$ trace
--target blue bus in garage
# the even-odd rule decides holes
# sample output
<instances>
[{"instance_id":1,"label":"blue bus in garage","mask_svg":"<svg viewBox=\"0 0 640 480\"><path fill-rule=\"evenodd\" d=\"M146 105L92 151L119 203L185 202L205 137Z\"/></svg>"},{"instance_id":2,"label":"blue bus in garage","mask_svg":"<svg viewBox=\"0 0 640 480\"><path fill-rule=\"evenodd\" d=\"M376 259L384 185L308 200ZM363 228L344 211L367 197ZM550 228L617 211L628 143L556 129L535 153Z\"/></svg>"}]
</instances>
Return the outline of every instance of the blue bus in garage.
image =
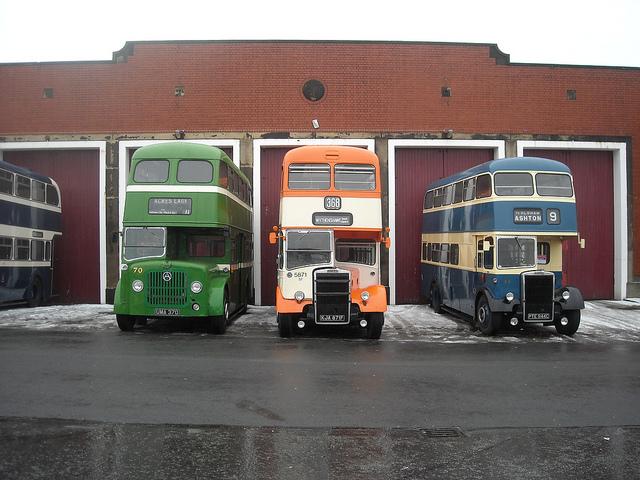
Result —
<instances>
[{"instance_id":1,"label":"blue bus in garage","mask_svg":"<svg viewBox=\"0 0 640 480\"><path fill-rule=\"evenodd\" d=\"M562 265L563 242L579 241L584 248L584 239L580 239L577 228L576 207L572 176L568 167L560 162L542 158L521 157L494 160L432 183L426 190L423 207L421 281L422 292L437 313L447 308L469 315L483 334L492 335L502 327L518 328L530 323L554 325L559 334L573 335L579 327L581 310L585 305L579 289L563 284Z\"/></svg>"},{"instance_id":2,"label":"blue bus in garage","mask_svg":"<svg viewBox=\"0 0 640 480\"><path fill-rule=\"evenodd\" d=\"M49 178L0 160L0 304L22 303L27 302L29 306L37 306L50 299L53 293L53 254L55 241L62 235L60 191L55 181Z\"/></svg>"}]
</instances>

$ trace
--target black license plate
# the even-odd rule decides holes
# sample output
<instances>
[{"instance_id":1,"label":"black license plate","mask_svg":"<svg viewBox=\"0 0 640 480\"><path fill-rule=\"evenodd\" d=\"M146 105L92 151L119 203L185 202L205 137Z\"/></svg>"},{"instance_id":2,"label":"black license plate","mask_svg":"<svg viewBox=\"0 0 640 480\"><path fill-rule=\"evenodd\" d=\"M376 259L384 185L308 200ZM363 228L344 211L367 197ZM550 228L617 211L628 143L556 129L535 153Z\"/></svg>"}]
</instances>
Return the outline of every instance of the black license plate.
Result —
<instances>
[{"instance_id":1,"label":"black license plate","mask_svg":"<svg viewBox=\"0 0 640 480\"><path fill-rule=\"evenodd\" d=\"M160 316L178 316L181 314L180 313L179 309L175 308L156 308L155 311L155 315Z\"/></svg>"}]
</instances>

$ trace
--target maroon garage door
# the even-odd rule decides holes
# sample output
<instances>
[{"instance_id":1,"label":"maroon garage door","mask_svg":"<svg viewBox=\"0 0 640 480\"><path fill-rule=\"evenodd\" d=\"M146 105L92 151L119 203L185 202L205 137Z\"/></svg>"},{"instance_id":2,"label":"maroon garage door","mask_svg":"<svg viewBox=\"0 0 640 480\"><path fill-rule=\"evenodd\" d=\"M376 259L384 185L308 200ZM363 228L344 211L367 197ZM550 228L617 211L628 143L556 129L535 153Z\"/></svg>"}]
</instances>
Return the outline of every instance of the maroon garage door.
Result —
<instances>
[{"instance_id":1,"label":"maroon garage door","mask_svg":"<svg viewBox=\"0 0 640 480\"><path fill-rule=\"evenodd\" d=\"M58 301L65 303L100 303L99 215L98 192L99 188L98 161L97 150L39 151L4 151L4 160L48 176L54 179L60 187L62 203L62 218L63 238L56 244L54 282L54 291L60 295Z\"/></svg>"},{"instance_id":2,"label":"maroon garage door","mask_svg":"<svg viewBox=\"0 0 640 480\"><path fill-rule=\"evenodd\" d=\"M421 300L420 289L420 272L422 209L424 195L427 185L439 179L493 159L494 155L493 149L448 149L426 148L402 148L396 150L395 184L396 190L396 231L393 232L396 244L396 304L417 303Z\"/></svg>"},{"instance_id":3,"label":"maroon garage door","mask_svg":"<svg viewBox=\"0 0 640 480\"><path fill-rule=\"evenodd\" d=\"M261 305L275 305L277 247L268 243L268 236L274 225L278 225L279 217L279 201L282 165L285 154L292 148L265 148L261 150L260 163L260 203L253 208L260 208L261 214L260 239L254 239L254 244L260 244L261 252Z\"/></svg>"},{"instance_id":4,"label":"maroon garage door","mask_svg":"<svg viewBox=\"0 0 640 480\"><path fill-rule=\"evenodd\" d=\"M566 284L578 287L586 299L613 299L614 285L614 238L613 165L612 153L607 151L551 150L525 149L524 155L550 158L565 163L571 169L575 185L578 220L578 229L581 235L586 241L586 249L580 249L575 241L569 240L565 242L563 249L563 273Z\"/></svg>"}]
</instances>

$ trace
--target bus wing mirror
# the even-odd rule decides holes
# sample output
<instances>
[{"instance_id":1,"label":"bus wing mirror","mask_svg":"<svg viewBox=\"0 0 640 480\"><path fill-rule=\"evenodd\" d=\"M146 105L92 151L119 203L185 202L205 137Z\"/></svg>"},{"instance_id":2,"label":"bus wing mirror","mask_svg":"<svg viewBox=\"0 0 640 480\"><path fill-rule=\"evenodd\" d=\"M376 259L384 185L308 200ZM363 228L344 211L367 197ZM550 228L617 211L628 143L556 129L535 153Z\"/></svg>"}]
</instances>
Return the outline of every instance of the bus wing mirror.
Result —
<instances>
[{"instance_id":1,"label":"bus wing mirror","mask_svg":"<svg viewBox=\"0 0 640 480\"><path fill-rule=\"evenodd\" d=\"M270 232L269 235L269 243L273 245L275 245L277 242L277 236L276 232Z\"/></svg>"},{"instance_id":2,"label":"bus wing mirror","mask_svg":"<svg viewBox=\"0 0 640 480\"><path fill-rule=\"evenodd\" d=\"M391 243L391 238L386 236L384 244L387 249L390 249Z\"/></svg>"},{"instance_id":3,"label":"bus wing mirror","mask_svg":"<svg viewBox=\"0 0 640 480\"><path fill-rule=\"evenodd\" d=\"M586 244L585 239L581 238L583 239L579 239L579 245L581 249L585 249Z\"/></svg>"},{"instance_id":4,"label":"bus wing mirror","mask_svg":"<svg viewBox=\"0 0 640 480\"><path fill-rule=\"evenodd\" d=\"M492 246L492 244L491 243L487 241L483 241L482 243L482 247L483 251L487 252L491 250Z\"/></svg>"}]
</instances>

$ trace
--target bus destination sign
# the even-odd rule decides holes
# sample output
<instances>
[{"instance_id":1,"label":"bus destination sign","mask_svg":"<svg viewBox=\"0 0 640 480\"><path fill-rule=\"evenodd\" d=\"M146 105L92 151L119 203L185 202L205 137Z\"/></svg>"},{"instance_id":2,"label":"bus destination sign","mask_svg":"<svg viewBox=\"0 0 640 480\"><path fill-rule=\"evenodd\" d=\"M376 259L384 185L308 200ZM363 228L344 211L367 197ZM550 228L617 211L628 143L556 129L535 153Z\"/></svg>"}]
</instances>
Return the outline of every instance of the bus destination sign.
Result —
<instances>
[{"instance_id":1,"label":"bus destination sign","mask_svg":"<svg viewBox=\"0 0 640 480\"><path fill-rule=\"evenodd\" d=\"M514 208L513 213L513 220L515 224L543 224L543 218L542 209L534 208Z\"/></svg>"},{"instance_id":2,"label":"bus destination sign","mask_svg":"<svg viewBox=\"0 0 640 480\"><path fill-rule=\"evenodd\" d=\"M150 198L148 206L148 213L154 215L191 215L192 202L191 198Z\"/></svg>"},{"instance_id":3,"label":"bus destination sign","mask_svg":"<svg viewBox=\"0 0 640 480\"><path fill-rule=\"evenodd\" d=\"M312 221L314 225L323 226L351 226L353 223L353 215L350 213L326 212L317 212L312 214Z\"/></svg>"}]
</instances>

